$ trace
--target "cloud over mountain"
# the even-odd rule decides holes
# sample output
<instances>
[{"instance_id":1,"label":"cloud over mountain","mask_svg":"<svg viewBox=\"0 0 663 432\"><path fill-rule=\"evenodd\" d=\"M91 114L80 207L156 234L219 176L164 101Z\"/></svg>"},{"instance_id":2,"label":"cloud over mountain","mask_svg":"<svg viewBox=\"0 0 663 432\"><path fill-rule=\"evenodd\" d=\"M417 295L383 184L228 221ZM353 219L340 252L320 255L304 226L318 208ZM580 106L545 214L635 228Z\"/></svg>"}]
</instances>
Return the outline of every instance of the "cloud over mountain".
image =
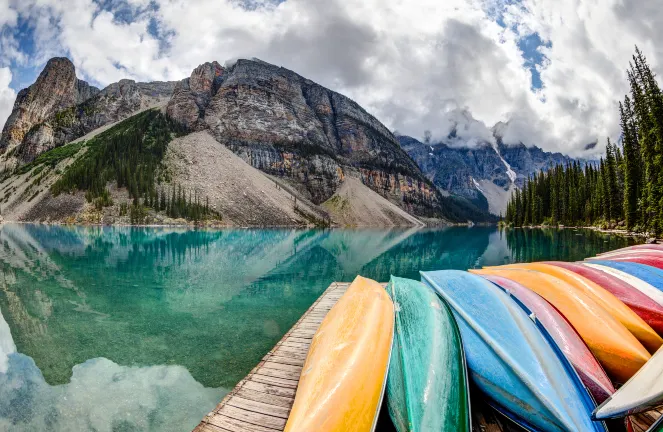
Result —
<instances>
[{"instance_id":1,"label":"cloud over mountain","mask_svg":"<svg viewBox=\"0 0 663 432\"><path fill-rule=\"evenodd\" d=\"M109 2L86 0L0 0L0 67L11 66L14 77L12 92L52 55L69 55L82 78L102 86L126 77L138 80L171 80L186 77L191 69L206 61L256 57L281 65L352 97L389 126L405 134L422 137L424 129L441 135L461 112L468 112L487 127L510 119L504 134L504 142L536 144L546 149L581 154L587 143L600 140L594 151L602 151L605 136L619 137L616 104L627 90L624 71L636 43L644 50L656 70L662 72L663 48L654 42L663 40L663 12L650 0L607 0L601 3L584 0L461 0L404 2L397 0L290 0L279 2L264 0L129 0ZM0 123L7 114L7 97L0 97ZM10 94L4 79L0 75L0 95ZM477 140L484 132L477 128Z\"/></svg>"}]
</instances>

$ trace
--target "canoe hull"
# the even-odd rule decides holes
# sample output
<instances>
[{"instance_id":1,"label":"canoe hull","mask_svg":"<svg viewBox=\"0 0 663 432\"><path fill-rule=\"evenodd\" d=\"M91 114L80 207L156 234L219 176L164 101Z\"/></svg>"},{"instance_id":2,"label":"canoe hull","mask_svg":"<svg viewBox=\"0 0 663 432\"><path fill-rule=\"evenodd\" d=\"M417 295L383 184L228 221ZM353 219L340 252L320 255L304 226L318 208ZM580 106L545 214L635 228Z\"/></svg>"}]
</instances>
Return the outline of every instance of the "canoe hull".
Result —
<instances>
[{"instance_id":1,"label":"canoe hull","mask_svg":"<svg viewBox=\"0 0 663 432\"><path fill-rule=\"evenodd\" d=\"M430 289L417 281L392 277L387 289L395 305L396 314L393 351L387 383L387 400L390 417L398 432L421 431L450 431L469 432L471 428L466 366L460 333L452 313L446 304Z\"/></svg>"},{"instance_id":2,"label":"canoe hull","mask_svg":"<svg viewBox=\"0 0 663 432\"><path fill-rule=\"evenodd\" d=\"M345 293L328 313L313 338L300 378L294 403L285 428L286 432L312 431L351 432L369 432L374 429L382 399L392 346L394 318L393 303L382 286L374 281L358 276Z\"/></svg>"},{"instance_id":3,"label":"canoe hull","mask_svg":"<svg viewBox=\"0 0 663 432\"><path fill-rule=\"evenodd\" d=\"M655 331L660 335L663 335L663 306L636 288L619 278L595 268L575 263L557 262L547 262L549 264L561 267L574 272L598 284L611 293L635 312L639 316Z\"/></svg>"},{"instance_id":4,"label":"canoe hull","mask_svg":"<svg viewBox=\"0 0 663 432\"><path fill-rule=\"evenodd\" d=\"M612 266L602 264L599 262L584 261L586 262L578 263L580 265L592 268L613 276L628 284L648 297L658 304L663 306L663 291L644 280L629 273Z\"/></svg>"},{"instance_id":5,"label":"canoe hull","mask_svg":"<svg viewBox=\"0 0 663 432\"><path fill-rule=\"evenodd\" d=\"M512 280L498 276L486 275L485 278L504 289L519 300L533 312L546 329L557 345L571 363L581 379L597 403L605 401L615 390L610 380L599 363L574 329L559 312L540 296Z\"/></svg>"},{"instance_id":6,"label":"canoe hull","mask_svg":"<svg viewBox=\"0 0 663 432\"><path fill-rule=\"evenodd\" d=\"M629 255L621 255L608 257L604 258L607 260L618 261L630 262L642 264L658 268L659 269L663 269L663 258L655 256L639 254L635 255L627 254Z\"/></svg>"},{"instance_id":7,"label":"canoe hull","mask_svg":"<svg viewBox=\"0 0 663 432\"><path fill-rule=\"evenodd\" d=\"M564 282L570 287L587 296L609 313L633 334L650 353L656 352L663 344L663 339L641 318L632 310L602 286L574 272L561 267L544 263L524 263L501 266L501 268L513 268L529 270L547 274Z\"/></svg>"},{"instance_id":8,"label":"canoe hull","mask_svg":"<svg viewBox=\"0 0 663 432\"><path fill-rule=\"evenodd\" d=\"M586 264L597 264L613 268L619 270L646 282L660 291L663 292L663 270L650 266L644 264L624 261L606 260L593 259L583 262Z\"/></svg>"},{"instance_id":9,"label":"canoe hull","mask_svg":"<svg viewBox=\"0 0 663 432\"><path fill-rule=\"evenodd\" d=\"M527 429L546 432L571 430L594 431L605 431L604 424L588 420L594 403L564 356L552 348L546 334L530 319L526 310L503 291L488 281L465 272L452 271L422 272L422 280L438 292L451 307L461 332L471 379L493 404L515 421Z\"/></svg>"},{"instance_id":10,"label":"canoe hull","mask_svg":"<svg viewBox=\"0 0 663 432\"><path fill-rule=\"evenodd\" d=\"M652 356L626 328L604 309L590 298L562 281L547 274L528 270L516 269L489 268L480 270L472 270L473 273L484 275L490 274L505 277L515 281L541 296L554 306L572 325L614 382L625 383ZM601 322L601 326L595 326L597 322Z\"/></svg>"},{"instance_id":11,"label":"canoe hull","mask_svg":"<svg viewBox=\"0 0 663 432\"><path fill-rule=\"evenodd\" d=\"M662 348L625 384L607 400L596 409L594 413L595 418L602 419L615 418L648 411L658 406L663 405L663 348Z\"/></svg>"}]
</instances>

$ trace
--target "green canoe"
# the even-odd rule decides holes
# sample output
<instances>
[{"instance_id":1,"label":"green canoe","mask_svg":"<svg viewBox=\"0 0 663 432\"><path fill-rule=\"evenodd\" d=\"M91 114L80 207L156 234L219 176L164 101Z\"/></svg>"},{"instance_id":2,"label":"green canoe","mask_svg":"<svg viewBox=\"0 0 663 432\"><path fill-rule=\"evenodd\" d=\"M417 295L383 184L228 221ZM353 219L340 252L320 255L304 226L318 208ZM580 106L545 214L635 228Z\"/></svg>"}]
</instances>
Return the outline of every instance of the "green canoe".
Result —
<instances>
[{"instance_id":1,"label":"green canoe","mask_svg":"<svg viewBox=\"0 0 663 432\"><path fill-rule=\"evenodd\" d=\"M429 288L417 281L392 277L387 289L395 305L396 314L393 348L387 383L387 399L389 413L397 432L470 431L471 426L466 368L461 338L456 322L448 306Z\"/></svg>"}]
</instances>

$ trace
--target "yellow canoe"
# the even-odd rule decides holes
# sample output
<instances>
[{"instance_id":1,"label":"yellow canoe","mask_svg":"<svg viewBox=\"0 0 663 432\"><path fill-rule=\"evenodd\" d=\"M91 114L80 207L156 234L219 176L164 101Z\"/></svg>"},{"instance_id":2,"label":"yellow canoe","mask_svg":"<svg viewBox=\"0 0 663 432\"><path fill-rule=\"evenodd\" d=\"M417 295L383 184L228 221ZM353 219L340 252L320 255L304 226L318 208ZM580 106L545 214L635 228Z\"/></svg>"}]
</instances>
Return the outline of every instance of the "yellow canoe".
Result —
<instances>
[{"instance_id":1,"label":"yellow canoe","mask_svg":"<svg viewBox=\"0 0 663 432\"><path fill-rule=\"evenodd\" d=\"M488 274L502 276L517 282L540 295L557 308L572 325L611 377L618 383L624 383L642 367L651 356L641 343L618 321L604 309L588 296L561 280L547 274L535 271L515 268L491 268L480 270L470 270L477 274Z\"/></svg>"},{"instance_id":2,"label":"yellow canoe","mask_svg":"<svg viewBox=\"0 0 663 432\"><path fill-rule=\"evenodd\" d=\"M663 339L639 316L631 309L611 293L596 283L574 272L564 268L544 263L524 263L507 265L498 268L519 268L536 271L548 274L561 280L568 283L588 296L601 306L626 327L642 344L651 354L655 353L663 344Z\"/></svg>"},{"instance_id":3,"label":"yellow canoe","mask_svg":"<svg viewBox=\"0 0 663 432\"><path fill-rule=\"evenodd\" d=\"M385 289L375 281L358 276L324 319L314 336L303 368L293 406L285 428L285 432L317 431L334 432L339 431L368 432L374 430L381 404L392 347L394 320L394 306Z\"/></svg>"}]
</instances>

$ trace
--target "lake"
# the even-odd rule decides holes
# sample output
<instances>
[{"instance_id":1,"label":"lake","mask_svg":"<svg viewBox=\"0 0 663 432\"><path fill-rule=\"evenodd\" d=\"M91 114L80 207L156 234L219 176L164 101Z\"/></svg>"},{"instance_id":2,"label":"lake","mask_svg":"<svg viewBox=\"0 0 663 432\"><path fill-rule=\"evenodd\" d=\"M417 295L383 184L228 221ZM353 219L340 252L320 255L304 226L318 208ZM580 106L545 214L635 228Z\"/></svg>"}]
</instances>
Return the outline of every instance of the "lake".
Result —
<instances>
[{"instance_id":1,"label":"lake","mask_svg":"<svg viewBox=\"0 0 663 432\"><path fill-rule=\"evenodd\" d=\"M192 429L242 377L246 375L333 281L350 281L358 274L384 282L392 275L418 279L418 270L463 269L514 262L555 259L576 260L628 245L635 240L588 231L564 230L499 230L493 227L397 230L191 230L167 228L75 227L6 224L0 231L0 431L187 431Z\"/></svg>"}]
</instances>

